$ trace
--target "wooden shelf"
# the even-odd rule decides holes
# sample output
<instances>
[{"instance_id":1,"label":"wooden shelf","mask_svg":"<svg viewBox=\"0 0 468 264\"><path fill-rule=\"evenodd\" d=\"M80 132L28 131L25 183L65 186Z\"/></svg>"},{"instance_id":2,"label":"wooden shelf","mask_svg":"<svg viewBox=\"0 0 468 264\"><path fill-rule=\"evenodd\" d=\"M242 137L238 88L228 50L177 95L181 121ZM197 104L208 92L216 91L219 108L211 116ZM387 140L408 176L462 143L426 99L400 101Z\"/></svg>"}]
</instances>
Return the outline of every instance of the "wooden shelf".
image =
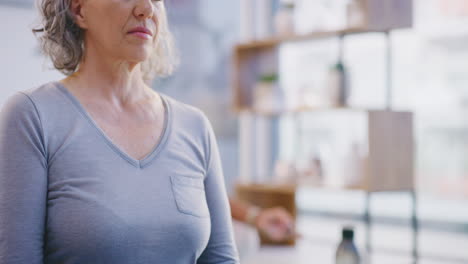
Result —
<instances>
[{"instance_id":1,"label":"wooden shelf","mask_svg":"<svg viewBox=\"0 0 468 264\"><path fill-rule=\"evenodd\" d=\"M302 187L308 187L314 189L318 189L334 191L344 191L342 190L350 191L373 192L410 192L415 190L411 187L405 188L399 188L383 190L376 190L371 188L365 183L358 185L346 185L336 186L323 183L302 183L300 182L296 184L278 184L270 183L266 184L252 183L237 183L236 187L238 191L239 190L248 190L249 192L262 193L289 194L296 192L297 188Z\"/></svg>"},{"instance_id":2,"label":"wooden shelf","mask_svg":"<svg viewBox=\"0 0 468 264\"><path fill-rule=\"evenodd\" d=\"M332 107L334 106L327 107L303 107L281 111L260 111L249 108L245 108L235 109L237 111L256 115L265 116L269 116L273 117L278 116L295 114L308 113L340 112L344 111L351 112L365 112L380 111L384 111L387 109L376 109L378 108L372 109L368 108L350 107L346 106L340 107L341 106Z\"/></svg>"},{"instance_id":3,"label":"wooden shelf","mask_svg":"<svg viewBox=\"0 0 468 264\"><path fill-rule=\"evenodd\" d=\"M396 188L393 190L390 189L386 190L374 190L364 185L360 185L346 186L347 185L339 186L335 186L324 184L305 184L304 187L309 187L313 189L317 189L335 191L344 191L342 190L351 191L357 191L373 193L392 192L409 192L413 191L413 188Z\"/></svg>"},{"instance_id":4,"label":"wooden shelf","mask_svg":"<svg viewBox=\"0 0 468 264\"><path fill-rule=\"evenodd\" d=\"M288 194L293 193L296 191L296 187L298 187L294 184L270 184L250 183L237 183L235 188L242 189L248 189L249 191L256 192L264 192L271 193L271 192L284 194L284 193Z\"/></svg>"},{"instance_id":5,"label":"wooden shelf","mask_svg":"<svg viewBox=\"0 0 468 264\"><path fill-rule=\"evenodd\" d=\"M273 37L261 40L256 40L251 42L245 43L241 43L235 46L238 51L254 50L265 48L271 48L284 43L292 42L305 41L309 40L325 38L330 37L336 37L355 34L374 33L384 33L389 31L387 30L376 30L354 29L343 29L345 30L329 31L319 31L301 35L295 35L281 36Z\"/></svg>"}]
</instances>

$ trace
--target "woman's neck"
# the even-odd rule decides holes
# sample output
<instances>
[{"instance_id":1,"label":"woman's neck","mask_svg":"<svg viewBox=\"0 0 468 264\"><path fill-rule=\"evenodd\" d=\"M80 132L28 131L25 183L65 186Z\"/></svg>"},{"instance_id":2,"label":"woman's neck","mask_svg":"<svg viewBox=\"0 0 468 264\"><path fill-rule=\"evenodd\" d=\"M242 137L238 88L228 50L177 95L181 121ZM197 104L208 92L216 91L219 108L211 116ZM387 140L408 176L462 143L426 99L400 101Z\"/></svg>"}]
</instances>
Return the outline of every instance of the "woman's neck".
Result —
<instances>
[{"instance_id":1,"label":"woman's neck","mask_svg":"<svg viewBox=\"0 0 468 264\"><path fill-rule=\"evenodd\" d=\"M88 49L81 64L76 72L61 81L73 92L79 95L106 101L118 105L125 105L140 101L150 97L154 96L154 93L144 81L139 63L132 63L114 59L92 51Z\"/></svg>"}]
</instances>

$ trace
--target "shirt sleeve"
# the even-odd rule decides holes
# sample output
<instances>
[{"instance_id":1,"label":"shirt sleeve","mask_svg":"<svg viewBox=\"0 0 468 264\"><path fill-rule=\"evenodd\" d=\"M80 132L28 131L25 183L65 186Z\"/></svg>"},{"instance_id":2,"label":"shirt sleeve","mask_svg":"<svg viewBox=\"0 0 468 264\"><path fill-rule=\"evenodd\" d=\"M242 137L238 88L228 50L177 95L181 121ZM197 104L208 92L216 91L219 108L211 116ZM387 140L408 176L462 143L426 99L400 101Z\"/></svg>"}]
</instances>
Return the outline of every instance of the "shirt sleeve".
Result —
<instances>
[{"instance_id":1,"label":"shirt sleeve","mask_svg":"<svg viewBox=\"0 0 468 264\"><path fill-rule=\"evenodd\" d=\"M0 114L0 264L43 264L43 246L46 217L47 175L47 165L40 118L35 106L29 97L23 93L17 93L10 98L3 108Z\"/></svg>"},{"instance_id":2,"label":"shirt sleeve","mask_svg":"<svg viewBox=\"0 0 468 264\"><path fill-rule=\"evenodd\" d=\"M208 143L209 159L206 178L205 179L205 191L211 219L211 235L207 246L197 262L199 264L235 264L239 263L238 255L233 236L232 222L230 214L230 209L224 179L218 147L214 133L210 123L206 117L204 117L208 130Z\"/></svg>"}]
</instances>

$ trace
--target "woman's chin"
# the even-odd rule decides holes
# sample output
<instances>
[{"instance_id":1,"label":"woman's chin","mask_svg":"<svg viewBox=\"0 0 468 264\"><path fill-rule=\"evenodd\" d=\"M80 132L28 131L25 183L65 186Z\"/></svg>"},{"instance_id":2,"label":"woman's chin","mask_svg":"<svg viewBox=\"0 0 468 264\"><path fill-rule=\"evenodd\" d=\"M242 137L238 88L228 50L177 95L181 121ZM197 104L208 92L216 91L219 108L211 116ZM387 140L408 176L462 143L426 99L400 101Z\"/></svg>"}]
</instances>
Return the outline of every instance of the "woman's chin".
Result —
<instances>
[{"instance_id":1,"label":"woman's chin","mask_svg":"<svg viewBox=\"0 0 468 264\"><path fill-rule=\"evenodd\" d=\"M136 53L138 54L133 54L129 56L127 56L127 61L131 62L136 64L141 63L149 59L150 55L149 53Z\"/></svg>"},{"instance_id":2,"label":"woman's chin","mask_svg":"<svg viewBox=\"0 0 468 264\"><path fill-rule=\"evenodd\" d=\"M142 63L143 62L147 60L148 60L149 57L140 57L136 58L133 58L129 59L130 62L136 64Z\"/></svg>"}]
</instances>

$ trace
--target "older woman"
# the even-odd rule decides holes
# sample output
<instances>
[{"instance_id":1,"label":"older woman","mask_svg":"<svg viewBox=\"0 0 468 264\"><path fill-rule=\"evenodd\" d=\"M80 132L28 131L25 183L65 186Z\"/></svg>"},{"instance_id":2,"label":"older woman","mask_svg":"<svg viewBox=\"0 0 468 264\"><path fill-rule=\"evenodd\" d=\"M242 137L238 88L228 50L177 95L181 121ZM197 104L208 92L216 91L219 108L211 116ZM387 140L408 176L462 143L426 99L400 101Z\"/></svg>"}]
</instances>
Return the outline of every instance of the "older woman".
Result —
<instances>
[{"instance_id":1,"label":"older woman","mask_svg":"<svg viewBox=\"0 0 468 264\"><path fill-rule=\"evenodd\" d=\"M55 67L67 75L65 79L48 83L34 89L20 92L11 97L1 113L0 122L0 264L132 264L238 263L217 144L210 123L202 112L162 94L154 92L146 83L154 76L170 74L175 66L170 33L166 24L164 2L153 0L41 0L43 28L39 30L43 49L50 57Z\"/></svg>"}]
</instances>

